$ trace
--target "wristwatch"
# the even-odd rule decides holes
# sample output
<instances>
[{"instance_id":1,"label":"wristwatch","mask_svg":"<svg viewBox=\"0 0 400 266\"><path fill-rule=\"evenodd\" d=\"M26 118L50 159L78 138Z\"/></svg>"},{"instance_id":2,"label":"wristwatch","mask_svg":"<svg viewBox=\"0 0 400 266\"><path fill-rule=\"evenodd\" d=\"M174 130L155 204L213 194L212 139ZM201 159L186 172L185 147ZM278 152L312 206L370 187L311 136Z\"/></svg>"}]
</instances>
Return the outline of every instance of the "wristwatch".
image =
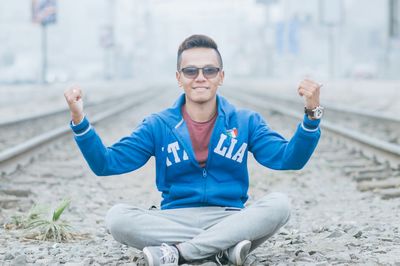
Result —
<instances>
[{"instance_id":1,"label":"wristwatch","mask_svg":"<svg viewBox=\"0 0 400 266\"><path fill-rule=\"evenodd\" d=\"M304 108L305 114L306 114L312 119L319 119L323 116L324 110L324 108L320 106L318 106L313 109L307 109L307 107Z\"/></svg>"}]
</instances>

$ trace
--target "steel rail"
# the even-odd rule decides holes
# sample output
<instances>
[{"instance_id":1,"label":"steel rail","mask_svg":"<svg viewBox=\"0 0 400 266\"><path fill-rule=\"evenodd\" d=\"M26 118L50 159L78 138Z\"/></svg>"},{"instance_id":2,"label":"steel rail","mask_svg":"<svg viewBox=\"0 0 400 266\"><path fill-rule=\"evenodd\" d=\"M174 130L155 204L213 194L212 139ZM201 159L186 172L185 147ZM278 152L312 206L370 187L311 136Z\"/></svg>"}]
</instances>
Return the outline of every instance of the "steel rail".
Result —
<instances>
[{"instance_id":1,"label":"steel rail","mask_svg":"<svg viewBox=\"0 0 400 266\"><path fill-rule=\"evenodd\" d=\"M53 110L46 112L37 114L29 115L15 119L0 121L0 128L5 127L17 125L22 123L26 123L30 121L35 120L42 119L57 115L68 112L69 111L69 107L64 107L60 108L54 109ZM85 103L85 107L88 108L112 102L117 102L126 99L127 95L126 95L115 97L111 99L106 99L95 102L91 102ZM146 90L142 90L134 92L127 96L135 94L133 95L139 94L144 92Z\"/></svg>"},{"instance_id":2,"label":"steel rail","mask_svg":"<svg viewBox=\"0 0 400 266\"><path fill-rule=\"evenodd\" d=\"M366 118L371 118L387 122L394 123L400 123L400 117L390 116L386 114L380 114L373 111L364 110L357 108L349 107L336 104L330 104L324 103L324 106L327 110L354 115L362 116ZM272 100L284 101L288 103L302 105L301 101L297 100L299 98L290 97L286 97L279 95L275 95L267 92L263 92L252 90L248 90L247 93L248 93Z\"/></svg>"},{"instance_id":3,"label":"steel rail","mask_svg":"<svg viewBox=\"0 0 400 266\"><path fill-rule=\"evenodd\" d=\"M320 126L325 129L348 138L352 140L368 146L379 151L382 151L390 156L391 156L400 161L400 145L393 144L388 142L377 139L364 134L352 129L341 126L323 119L321 122ZM277 112L287 116L302 120L304 115L297 111L290 110L286 107L283 107L278 104L260 99L257 95L252 95L248 93L236 91L231 91L227 93L230 97L234 98L239 101L248 103L262 109L271 109Z\"/></svg>"},{"instance_id":4,"label":"steel rail","mask_svg":"<svg viewBox=\"0 0 400 266\"><path fill-rule=\"evenodd\" d=\"M27 152L50 141L60 137L72 131L69 126L65 125L66 126L61 126L47 132L34 137L24 142L0 152L0 165L6 163L14 158ZM144 93L141 91L139 95L132 100L128 100L124 102L119 103L118 106L93 116L91 119L91 123L94 124L104 119L126 110L136 105L141 105L144 101L149 99L158 93L158 89L155 93L154 91L150 92L148 91Z\"/></svg>"}]
</instances>

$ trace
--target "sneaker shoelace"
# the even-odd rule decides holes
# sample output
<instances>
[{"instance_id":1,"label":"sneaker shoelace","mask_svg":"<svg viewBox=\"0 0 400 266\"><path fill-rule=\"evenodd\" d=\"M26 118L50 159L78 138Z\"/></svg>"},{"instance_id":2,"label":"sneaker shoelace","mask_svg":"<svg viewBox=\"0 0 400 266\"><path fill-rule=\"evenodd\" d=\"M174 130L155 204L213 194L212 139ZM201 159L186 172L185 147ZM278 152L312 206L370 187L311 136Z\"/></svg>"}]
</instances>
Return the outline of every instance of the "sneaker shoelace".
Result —
<instances>
[{"instance_id":1,"label":"sneaker shoelace","mask_svg":"<svg viewBox=\"0 0 400 266\"><path fill-rule=\"evenodd\" d=\"M174 247L172 247L164 243L162 243L160 248L162 255L161 259L159 260L163 263L161 264L167 264L169 263L178 265L178 258L176 252L178 252L174 250Z\"/></svg>"},{"instance_id":2,"label":"sneaker shoelace","mask_svg":"<svg viewBox=\"0 0 400 266\"><path fill-rule=\"evenodd\" d=\"M225 253L225 251L220 251L219 253L215 255L215 259L217 262L219 266L222 266L223 265L220 260L221 259L224 257Z\"/></svg>"}]
</instances>

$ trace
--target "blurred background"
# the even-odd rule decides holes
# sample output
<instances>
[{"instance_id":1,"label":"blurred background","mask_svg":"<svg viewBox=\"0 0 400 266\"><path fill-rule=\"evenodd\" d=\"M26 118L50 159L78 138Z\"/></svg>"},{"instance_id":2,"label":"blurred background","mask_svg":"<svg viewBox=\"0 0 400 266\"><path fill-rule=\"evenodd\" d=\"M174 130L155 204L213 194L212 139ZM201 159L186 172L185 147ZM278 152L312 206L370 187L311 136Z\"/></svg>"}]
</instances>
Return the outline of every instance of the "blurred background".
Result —
<instances>
[{"instance_id":1,"label":"blurred background","mask_svg":"<svg viewBox=\"0 0 400 266\"><path fill-rule=\"evenodd\" d=\"M197 33L209 35L217 42L224 60L226 74L237 78L296 79L310 74L325 79L379 79L392 80L400 78L400 0L303 0L154 0L16 0L0 2L0 84L56 83L74 81L151 79L174 78L177 48L184 38Z\"/></svg>"}]
</instances>

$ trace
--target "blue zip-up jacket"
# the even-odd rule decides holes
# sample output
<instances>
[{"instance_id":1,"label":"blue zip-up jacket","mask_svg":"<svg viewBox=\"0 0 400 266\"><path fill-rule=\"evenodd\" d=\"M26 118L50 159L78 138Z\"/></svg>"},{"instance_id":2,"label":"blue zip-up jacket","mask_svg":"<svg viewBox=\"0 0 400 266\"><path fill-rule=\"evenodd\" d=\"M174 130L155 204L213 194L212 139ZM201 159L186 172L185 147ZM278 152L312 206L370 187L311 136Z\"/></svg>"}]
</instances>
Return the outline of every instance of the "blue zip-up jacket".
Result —
<instances>
[{"instance_id":1,"label":"blue zip-up jacket","mask_svg":"<svg viewBox=\"0 0 400 266\"><path fill-rule=\"evenodd\" d=\"M272 169L283 170L290 170L301 169L306 163L312 154L320 137L319 120L310 120L305 116L303 122L298 127L293 137L288 141L278 134L270 129L258 113L244 109L237 109L221 96L217 95L218 113L210 141L208 157L205 168L201 168L195 158L188 129L181 113L181 107L185 101L184 93L172 107L148 117L135 129L131 135L122 139L110 147L105 147L96 132L91 126L86 117L80 124L71 126L75 134L75 139L88 164L95 174L100 176L120 174L132 171L141 167L154 155L156 159L156 184L158 189L162 194L161 209L207 206L219 206L243 208L248 198L247 194L249 183L247 164L248 151L252 152L256 160L261 164Z\"/></svg>"}]
</instances>

